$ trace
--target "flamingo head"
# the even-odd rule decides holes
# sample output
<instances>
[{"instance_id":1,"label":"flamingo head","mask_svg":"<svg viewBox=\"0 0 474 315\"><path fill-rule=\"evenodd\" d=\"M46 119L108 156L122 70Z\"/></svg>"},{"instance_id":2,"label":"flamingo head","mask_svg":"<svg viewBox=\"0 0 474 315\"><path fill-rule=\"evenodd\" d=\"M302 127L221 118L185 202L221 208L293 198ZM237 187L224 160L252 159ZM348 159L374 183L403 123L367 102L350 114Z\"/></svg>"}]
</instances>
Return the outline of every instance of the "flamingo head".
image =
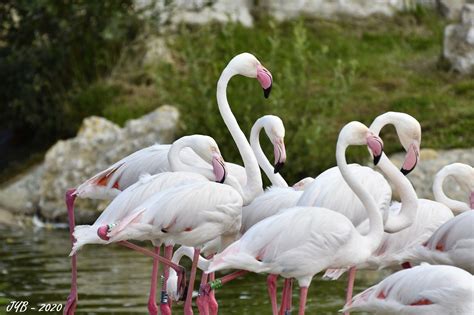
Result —
<instances>
[{"instance_id":1,"label":"flamingo head","mask_svg":"<svg viewBox=\"0 0 474 315\"><path fill-rule=\"evenodd\" d=\"M351 145L367 145L370 152L373 157L374 165L377 165L382 155L383 151L383 142L378 135L377 135L363 124L356 121L352 121L344 126L341 131L339 135L338 144L346 146Z\"/></svg>"},{"instance_id":2,"label":"flamingo head","mask_svg":"<svg viewBox=\"0 0 474 315\"><path fill-rule=\"evenodd\" d=\"M260 62L255 56L249 53L241 53L233 58L228 64L228 68L232 69L235 73L251 78L256 78L259 82L263 89L265 98L269 97L272 87L272 83L273 79L271 74Z\"/></svg>"},{"instance_id":3,"label":"flamingo head","mask_svg":"<svg viewBox=\"0 0 474 315\"><path fill-rule=\"evenodd\" d=\"M274 147L274 174L278 173L283 167L286 161L286 152L284 140L285 134L285 129L282 120L278 116L270 115L265 115L258 120L261 120L264 128L265 132L272 143Z\"/></svg>"},{"instance_id":4,"label":"flamingo head","mask_svg":"<svg viewBox=\"0 0 474 315\"><path fill-rule=\"evenodd\" d=\"M190 146L194 151L197 154L206 162L212 165L215 181L222 184L225 180L227 172L225 162L222 156L218 146L214 139L212 137L201 135L194 135L188 137L192 138L192 142Z\"/></svg>"},{"instance_id":5,"label":"flamingo head","mask_svg":"<svg viewBox=\"0 0 474 315\"><path fill-rule=\"evenodd\" d=\"M370 128L374 133L378 135L383 127L388 124L394 124L397 134L402 145L407 153L403 164L400 171L405 175L409 174L416 166L419 160L420 153L421 133L421 127L418 121L413 117L405 113L397 112L387 112L378 116L371 125Z\"/></svg>"}]
</instances>

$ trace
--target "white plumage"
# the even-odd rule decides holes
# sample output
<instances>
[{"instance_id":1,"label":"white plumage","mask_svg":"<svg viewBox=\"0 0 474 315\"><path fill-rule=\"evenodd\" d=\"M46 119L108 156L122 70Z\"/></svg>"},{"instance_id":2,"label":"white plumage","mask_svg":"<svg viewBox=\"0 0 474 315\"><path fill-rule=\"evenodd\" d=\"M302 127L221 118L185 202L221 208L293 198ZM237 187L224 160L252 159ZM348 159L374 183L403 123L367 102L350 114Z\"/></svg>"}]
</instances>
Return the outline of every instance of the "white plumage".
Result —
<instances>
[{"instance_id":1,"label":"white plumage","mask_svg":"<svg viewBox=\"0 0 474 315\"><path fill-rule=\"evenodd\" d=\"M434 264L441 264L457 266L474 274L474 211L467 211L451 219L438 228L426 242L411 249L407 255L407 260L413 263L428 262Z\"/></svg>"},{"instance_id":2,"label":"white plumage","mask_svg":"<svg viewBox=\"0 0 474 315\"><path fill-rule=\"evenodd\" d=\"M355 296L351 305L345 305L343 312L356 311L362 311L377 314L430 315L470 315L474 313L474 280L472 275L461 269L449 266L433 266L425 264L413 268L400 271L388 277L376 285Z\"/></svg>"}]
</instances>

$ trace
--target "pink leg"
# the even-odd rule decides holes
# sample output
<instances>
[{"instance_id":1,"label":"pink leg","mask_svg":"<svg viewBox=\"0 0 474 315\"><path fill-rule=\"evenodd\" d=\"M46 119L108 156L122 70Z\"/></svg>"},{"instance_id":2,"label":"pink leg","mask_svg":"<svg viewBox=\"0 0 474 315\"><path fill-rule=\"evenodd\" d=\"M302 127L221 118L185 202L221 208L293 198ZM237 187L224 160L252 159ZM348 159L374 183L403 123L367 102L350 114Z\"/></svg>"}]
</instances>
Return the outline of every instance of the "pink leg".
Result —
<instances>
[{"instance_id":1,"label":"pink leg","mask_svg":"<svg viewBox=\"0 0 474 315\"><path fill-rule=\"evenodd\" d=\"M192 266L188 288L186 299L184 307L184 314L187 315L191 315L193 314L192 305L192 296L196 274L198 261L199 259L200 249L196 248L195 247L193 258Z\"/></svg>"},{"instance_id":2,"label":"pink leg","mask_svg":"<svg viewBox=\"0 0 474 315\"><path fill-rule=\"evenodd\" d=\"M291 314L292 304L292 293L293 279L290 279L289 289L288 296L287 308Z\"/></svg>"},{"instance_id":3,"label":"pink leg","mask_svg":"<svg viewBox=\"0 0 474 315\"><path fill-rule=\"evenodd\" d=\"M301 287L300 290L300 296L299 313L297 314L302 315L306 314L305 313L305 307L307 298L308 288L309 287Z\"/></svg>"},{"instance_id":4,"label":"pink leg","mask_svg":"<svg viewBox=\"0 0 474 315\"><path fill-rule=\"evenodd\" d=\"M215 297L215 292L216 291L212 290L209 295L209 303L210 315L217 315L218 313L218 305L217 301ZM215 273L211 273L209 276L209 279L211 282L215 280Z\"/></svg>"},{"instance_id":5,"label":"pink leg","mask_svg":"<svg viewBox=\"0 0 474 315\"><path fill-rule=\"evenodd\" d=\"M277 298L276 296L277 292L276 287L276 283L278 276L279 275L273 274L269 274L267 278L267 288L271 303L272 310L272 314L274 315L278 314Z\"/></svg>"},{"instance_id":6,"label":"pink leg","mask_svg":"<svg viewBox=\"0 0 474 315\"><path fill-rule=\"evenodd\" d=\"M151 279L150 296L149 294L148 306L149 314L152 315L158 315L158 307L156 303L156 294L157 280L159 269L159 262L155 257L153 260L153 266ZM156 246L154 252L156 255L160 255L160 246Z\"/></svg>"},{"instance_id":7,"label":"pink leg","mask_svg":"<svg viewBox=\"0 0 474 315\"><path fill-rule=\"evenodd\" d=\"M71 280L71 289L64 309L63 314L68 315L74 315L77 304L78 297L77 290L77 258L75 253L71 258L72 275ZM71 246L75 241L73 234L75 226L74 203L76 196L76 189L69 189L66 193L66 202L68 213Z\"/></svg>"},{"instance_id":8,"label":"pink leg","mask_svg":"<svg viewBox=\"0 0 474 315\"><path fill-rule=\"evenodd\" d=\"M200 289L200 293L196 300L196 303L198 307L199 313L205 315L209 315L209 294L207 294L201 290ZM201 284L200 287L203 287L207 282L208 276L209 275L204 272L202 272L201 280Z\"/></svg>"},{"instance_id":9,"label":"pink leg","mask_svg":"<svg viewBox=\"0 0 474 315\"><path fill-rule=\"evenodd\" d=\"M138 246L134 244L127 241L121 241L117 243L123 246L137 251L145 255L152 257L156 259L167 267L171 267L177 272L178 278L178 293L182 294L186 281L185 268L174 263L170 260L162 257L144 248ZM160 310L161 308L163 303L160 303ZM166 250L165 253L166 255ZM166 293L166 288L165 291Z\"/></svg>"},{"instance_id":10,"label":"pink leg","mask_svg":"<svg viewBox=\"0 0 474 315\"><path fill-rule=\"evenodd\" d=\"M351 305L352 300L353 288L355 279L356 271L356 267L351 267L349 270L348 284L347 288L346 301L346 305ZM346 315L350 314L347 312L343 314Z\"/></svg>"},{"instance_id":11,"label":"pink leg","mask_svg":"<svg viewBox=\"0 0 474 315\"><path fill-rule=\"evenodd\" d=\"M167 289L167 281L169 277L169 266L165 266L163 272L163 281L161 295L160 306L161 314L164 315L170 315L171 313L171 299L168 298ZM171 260L173 252L173 245L167 245L166 247L165 245L164 255L166 259Z\"/></svg>"},{"instance_id":12,"label":"pink leg","mask_svg":"<svg viewBox=\"0 0 474 315\"><path fill-rule=\"evenodd\" d=\"M291 297L292 291L292 278L287 278L289 279L285 279L282 297L282 303L280 308L279 315L284 315L291 310L291 301L292 295Z\"/></svg>"}]
</instances>

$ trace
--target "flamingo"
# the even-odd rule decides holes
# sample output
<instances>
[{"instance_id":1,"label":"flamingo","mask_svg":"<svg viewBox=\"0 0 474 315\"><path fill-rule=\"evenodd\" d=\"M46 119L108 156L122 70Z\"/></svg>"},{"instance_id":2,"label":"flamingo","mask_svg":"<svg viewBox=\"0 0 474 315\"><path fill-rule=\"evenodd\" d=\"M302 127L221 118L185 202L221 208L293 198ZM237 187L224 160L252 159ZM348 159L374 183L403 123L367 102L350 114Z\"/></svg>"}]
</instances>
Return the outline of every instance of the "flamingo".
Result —
<instances>
[{"instance_id":1,"label":"flamingo","mask_svg":"<svg viewBox=\"0 0 474 315\"><path fill-rule=\"evenodd\" d=\"M246 187L238 187L234 182L233 186L240 191L245 203L249 202L262 191L262 182L257 161L251 150L251 148L243 133L240 129L227 101L226 90L229 80L235 75L240 74L248 77L255 78L259 81L264 91L264 95L267 99L270 93L272 85L272 77L270 72L252 55L248 53L243 53L233 58L224 70L218 82L217 97L220 112L233 138L237 145L245 166L246 180ZM77 303L76 266L76 257L74 253L72 256L72 269L73 271L71 292L68 298L64 313L73 314ZM66 194L66 202L68 206L69 224L71 236L71 241L74 245L75 240L73 236L74 226L74 201L77 195L76 189L71 189ZM165 251L170 259L171 258L172 248L168 247ZM165 276L168 269L165 267ZM106 228L101 231L107 232ZM233 178L228 175L228 179Z\"/></svg>"},{"instance_id":2,"label":"flamingo","mask_svg":"<svg viewBox=\"0 0 474 315\"><path fill-rule=\"evenodd\" d=\"M349 219L340 213L325 208L309 207L295 207L261 221L248 230L240 239L229 246L221 253L215 256L207 271L209 273L228 268L240 269L256 272L264 272L272 274L278 274L286 278L296 278L301 289L300 296L299 315L304 314L307 294L309 285L314 275L330 267L343 267L352 266L364 261L380 244L383 234L383 222L381 213L377 207L374 199L361 184L352 169L348 167L345 157L346 148L350 145L367 145L372 152L377 162L382 152L383 145L381 139L370 131L366 126L358 122L352 122L343 127L339 135L336 151L336 158L343 177L363 202L370 220L370 231L365 235L361 235ZM211 290L211 284L207 284L206 291Z\"/></svg>"},{"instance_id":3,"label":"flamingo","mask_svg":"<svg viewBox=\"0 0 474 315\"><path fill-rule=\"evenodd\" d=\"M433 185L433 190L434 196L437 201L446 205L456 214L474 209L474 168L466 164L460 163L453 163L444 167L436 174ZM453 177L463 190L471 192L468 198L470 204L447 197L443 189L443 184L446 178Z\"/></svg>"},{"instance_id":4,"label":"flamingo","mask_svg":"<svg viewBox=\"0 0 474 315\"><path fill-rule=\"evenodd\" d=\"M379 283L367 289L353 298L351 303L345 304L343 312L356 311L368 312L376 314L401 314L414 315L418 314L433 315L469 315L474 313L474 276L463 270L452 266L438 266L423 264L414 268L403 270L391 275Z\"/></svg>"},{"instance_id":5,"label":"flamingo","mask_svg":"<svg viewBox=\"0 0 474 315\"><path fill-rule=\"evenodd\" d=\"M432 235L440 226L454 217L451 211L456 212L465 211L470 209L468 204L448 198L442 189L443 182L449 176L453 176L457 183L464 187L467 191L474 191L474 169L468 165L460 163L454 163L446 166L436 174L433 189L436 201L424 199L419 199L419 205L417 214L413 224L408 228L393 234L385 233L383 242L376 253L365 265L359 268L366 269L391 267L408 260L407 255L411 255L412 248L421 244L425 244ZM399 203L392 203L391 211L399 212ZM459 228L451 227L454 229L459 230ZM465 218L462 220L470 220Z\"/></svg>"},{"instance_id":6,"label":"flamingo","mask_svg":"<svg viewBox=\"0 0 474 315\"><path fill-rule=\"evenodd\" d=\"M411 248L404 259L412 263L419 263L425 261L434 264L441 264L457 266L474 274L474 231L472 227L474 226L474 207L471 206L471 211L466 211L449 220L439 227L430 237L427 241L415 247ZM454 202L447 198L442 189L442 183L447 174L456 178L457 182L470 189L472 189L474 175L473 168L467 165L459 163L454 163L443 168L436 176L433 188L436 198L440 201L448 202L455 209L468 209L467 204L464 207L461 201ZM474 190L470 190L469 196L473 205Z\"/></svg>"},{"instance_id":7,"label":"flamingo","mask_svg":"<svg viewBox=\"0 0 474 315\"><path fill-rule=\"evenodd\" d=\"M360 201L350 188L344 181L338 168L333 167L320 174L305 190L297 204L299 206L312 206L325 207L339 212L343 214L351 220L355 226L360 225L367 218L364 207ZM407 212L401 212L397 215L389 215L388 210L391 200L391 189L388 183L381 174L368 167L353 164L348 166L354 170L352 170L375 199L378 207L384 214L385 231L392 233L403 229L411 225L414 215L407 207ZM395 112L388 112L377 117L373 122L370 127L373 132L378 135L381 129L388 124L393 124L397 131L400 141L407 152L407 157L402 167L402 172L407 175L416 165L419 153L419 145L421 141L421 127L417 120L408 114Z\"/></svg>"},{"instance_id":8,"label":"flamingo","mask_svg":"<svg viewBox=\"0 0 474 315\"><path fill-rule=\"evenodd\" d=\"M93 225L76 226L71 237L73 241L72 258L72 278L71 291L67 301L64 314L74 314L77 302L77 284L76 253L83 245L94 243L103 244L104 242L97 234L98 229L106 222L113 222L124 217L133 209L155 193L164 189L195 181L202 181L215 180L221 183L225 178L225 172L224 163L218 147L214 140L208 136L194 135L193 136L183 137L174 142L169 154L172 168L178 172L167 172L154 175L143 175L139 181L126 189L113 200L102 213ZM213 173L210 169L188 166L179 162L179 153L184 147L189 147L196 151L203 159L213 166ZM68 200L68 210L72 210L72 200ZM154 268L158 267L156 258L154 264ZM152 303L155 297L150 297ZM73 215L73 210L69 213Z\"/></svg>"}]
</instances>

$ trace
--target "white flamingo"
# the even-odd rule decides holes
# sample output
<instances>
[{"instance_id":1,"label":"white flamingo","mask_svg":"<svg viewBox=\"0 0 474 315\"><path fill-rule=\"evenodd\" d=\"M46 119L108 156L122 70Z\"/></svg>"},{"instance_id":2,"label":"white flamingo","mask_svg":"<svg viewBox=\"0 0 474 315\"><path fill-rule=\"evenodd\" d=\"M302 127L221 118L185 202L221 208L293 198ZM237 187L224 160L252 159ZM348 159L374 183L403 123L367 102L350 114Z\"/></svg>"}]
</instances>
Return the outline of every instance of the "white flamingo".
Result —
<instances>
[{"instance_id":1,"label":"white flamingo","mask_svg":"<svg viewBox=\"0 0 474 315\"><path fill-rule=\"evenodd\" d=\"M391 275L379 283L367 289L353 298L351 303L346 303L343 312L368 312L376 314L437 315L470 315L474 313L474 276L463 270L452 266L436 266L424 264L413 268L404 270Z\"/></svg>"},{"instance_id":2,"label":"white flamingo","mask_svg":"<svg viewBox=\"0 0 474 315\"><path fill-rule=\"evenodd\" d=\"M474 209L474 168L466 164L460 163L452 163L442 168L435 176L433 187L433 191L435 200L446 205L456 214ZM443 188L444 181L449 177L452 177L461 186L462 190L470 192L467 199L469 203L452 199L445 195Z\"/></svg>"},{"instance_id":3,"label":"white flamingo","mask_svg":"<svg viewBox=\"0 0 474 315\"><path fill-rule=\"evenodd\" d=\"M220 112L240 151L245 167L247 178L246 184L243 188L237 183L234 187L208 182L186 185L166 190L151 197L141 205L130 212L128 217L115 221L103 226L98 229L99 237L108 242L123 242L128 239L142 239L151 240L156 244L163 242L169 247L176 243L196 247L188 292L185 305L185 314L192 314L191 301L192 293L200 247L211 240L220 237L223 246L233 240L240 229L241 215L241 207L245 202L249 202L262 191L262 183L258 164L249 144L243 133L240 129L227 101L226 92L227 84L233 76L238 74L258 79L264 90L264 95L268 96L271 87L272 79L271 75L252 54L244 53L233 58L222 73L217 85L217 99Z\"/></svg>"},{"instance_id":4,"label":"white flamingo","mask_svg":"<svg viewBox=\"0 0 474 315\"><path fill-rule=\"evenodd\" d=\"M224 163L218 147L214 140L208 136L194 135L181 138L175 141L169 153L172 169L177 172L166 172L154 175L143 175L141 179L136 183L130 186L115 198L100 215L93 225L82 225L75 227L73 236L72 265L72 278L71 291L65 309L65 314L74 314L77 302L77 282L76 253L80 248L86 244L104 244L105 242L99 237L98 232L101 227L105 224L118 221L128 215L130 211L154 194L162 190L184 184L198 181L203 182L210 180L215 180L221 182L225 180L225 172ZM179 160L179 152L186 147L191 148L208 163L213 166L213 170L206 168L194 167L183 164ZM158 262L157 258L154 262L153 274L157 273ZM149 305L154 304L154 295L150 297ZM67 207L73 207L70 202ZM152 279L157 279L155 275Z\"/></svg>"},{"instance_id":5,"label":"white flamingo","mask_svg":"<svg viewBox=\"0 0 474 315\"><path fill-rule=\"evenodd\" d=\"M229 268L242 269L254 272L265 272L273 274L278 274L286 278L296 278L301 288L299 314L304 314L307 293L308 287L314 275L323 270L332 267L346 267L355 265L366 260L369 255L378 247L383 235L383 222L381 214L373 198L361 184L352 169L348 167L345 157L346 148L350 145L367 145L375 157L380 157L382 150L382 141L365 126L358 122L350 122L340 132L336 150L336 158L343 177L363 202L370 220L370 230L365 236L360 234L349 219L340 213L325 208L307 207L295 207L261 221L248 230L240 239L215 256L207 272L211 272Z\"/></svg>"},{"instance_id":6,"label":"white flamingo","mask_svg":"<svg viewBox=\"0 0 474 315\"><path fill-rule=\"evenodd\" d=\"M338 168L333 167L320 174L305 190L297 205L300 206L315 206L328 208L339 212L343 214L351 220L355 226L360 225L367 217L364 207L359 199L344 181ZM392 192L389 184L381 174L368 167L362 166L355 164L348 165L357 177L361 179L361 184L371 193L384 216L385 231L392 233L403 229L411 225L414 215L407 207L406 210L395 215L391 215L388 211ZM407 157L402 167L402 172L406 174L413 170L416 165L418 159L419 145L421 141L421 128L417 120L407 114L395 112L388 112L377 117L373 122L370 127L373 132L378 135L381 129L388 124L394 124L401 143L407 152Z\"/></svg>"},{"instance_id":7,"label":"white flamingo","mask_svg":"<svg viewBox=\"0 0 474 315\"><path fill-rule=\"evenodd\" d=\"M415 247L409 249L408 254L404 258L412 263L428 262L434 264L441 264L457 266L474 274L474 212L472 208L446 222L437 229L426 242ZM467 209L467 207L460 207L461 201L455 202L449 201L442 190L442 183L447 173L456 178L457 183L462 183L462 186L472 189L474 174L473 170L470 166L460 163L456 163L445 167L437 174L434 185L435 197L443 197L439 201L446 201L453 206L453 209ZM473 194L473 189L469 193L472 204Z\"/></svg>"}]
</instances>

